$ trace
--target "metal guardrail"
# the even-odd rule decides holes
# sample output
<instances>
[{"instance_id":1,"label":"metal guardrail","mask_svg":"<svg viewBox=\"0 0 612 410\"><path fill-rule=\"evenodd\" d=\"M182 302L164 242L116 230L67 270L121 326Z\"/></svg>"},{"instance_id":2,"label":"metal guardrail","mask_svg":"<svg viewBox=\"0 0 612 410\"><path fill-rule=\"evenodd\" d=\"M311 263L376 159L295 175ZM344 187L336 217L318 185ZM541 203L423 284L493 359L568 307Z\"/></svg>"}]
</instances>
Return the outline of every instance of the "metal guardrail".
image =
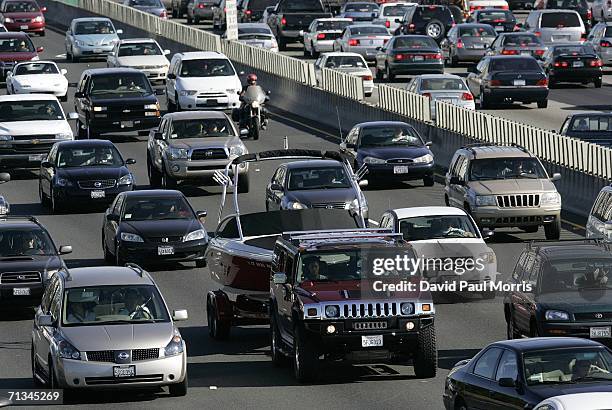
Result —
<instances>
[{"instance_id":1,"label":"metal guardrail","mask_svg":"<svg viewBox=\"0 0 612 410\"><path fill-rule=\"evenodd\" d=\"M378 84L379 104L380 108L412 118L420 121L427 122L431 122L431 112L430 99L415 93L412 93L402 89L382 84Z\"/></svg>"},{"instance_id":2,"label":"metal guardrail","mask_svg":"<svg viewBox=\"0 0 612 410\"><path fill-rule=\"evenodd\" d=\"M437 114L436 123L438 127L464 135L479 141L503 144L518 144L526 148L540 159L588 174L607 179L612 178L612 149L555 133L555 132L535 127L522 123L484 113L466 109L446 102L436 101L436 110Z\"/></svg>"},{"instance_id":3,"label":"metal guardrail","mask_svg":"<svg viewBox=\"0 0 612 410\"><path fill-rule=\"evenodd\" d=\"M355 99L360 101L364 99L364 94L363 79L358 76L345 73L336 70L325 68L321 68L321 81L319 85L323 90L344 96L345 97Z\"/></svg>"}]
</instances>

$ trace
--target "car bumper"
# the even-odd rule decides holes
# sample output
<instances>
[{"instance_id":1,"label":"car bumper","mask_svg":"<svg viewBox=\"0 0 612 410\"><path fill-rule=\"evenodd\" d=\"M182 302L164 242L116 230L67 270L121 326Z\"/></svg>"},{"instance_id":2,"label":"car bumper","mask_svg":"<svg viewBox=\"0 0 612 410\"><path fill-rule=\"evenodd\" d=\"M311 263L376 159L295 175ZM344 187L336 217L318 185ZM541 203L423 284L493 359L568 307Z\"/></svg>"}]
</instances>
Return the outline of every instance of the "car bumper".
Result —
<instances>
[{"instance_id":1,"label":"car bumper","mask_svg":"<svg viewBox=\"0 0 612 410\"><path fill-rule=\"evenodd\" d=\"M119 388L123 386L131 388L141 386L162 386L182 382L186 375L186 351L182 355L145 361L139 361L129 364L135 366L135 378L113 378L113 367L118 365L114 363L92 362L81 360L59 359L56 366L58 385L62 388Z\"/></svg>"},{"instance_id":2,"label":"car bumper","mask_svg":"<svg viewBox=\"0 0 612 410\"><path fill-rule=\"evenodd\" d=\"M605 65L610 66L608 65L612 65L612 50L611 50L607 48L600 48L599 54Z\"/></svg>"},{"instance_id":3,"label":"car bumper","mask_svg":"<svg viewBox=\"0 0 612 410\"><path fill-rule=\"evenodd\" d=\"M114 120L95 118L91 119L89 126L98 133L123 132L133 131L148 130L158 127L161 118L157 116L149 116L151 117L137 118L126 120Z\"/></svg>"},{"instance_id":4,"label":"car bumper","mask_svg":"<svg viewBox=\"0 0 612 410\"><path fill-rule=\"evenodd\" d=\"M368 171L368 177L377 178L383 178L387 179L392 178L398 180L408 180L421 179L427 176L433 176L435 164L432 162L428 164L414 164L408 165L409 168L408 173L395 173L395 166L406 166L406 164L366 164Z\"/></svg>"},{"instance_id":5,"label":"car bumper","mask_svg":"<svg viewBox=\"0 0 612 410\"><path fill-rule=\"evenodd\" d=\"M459 61L475 62L479 62L483 58L486 53L486 49L472 49L460 48L462 49L457 48L455 54Z\"/></svg>"},{"instance_id":6,"label":"car bumper","mask_svg":"<svg viewBox=\"0 0 612 410\"><path fill-rule=\"evenodd\" d=\"M444 64L440 61L441 62L423 63L390 63L389 67L392 72L396 74L438 74L438 73L442 74L444 71Z\"/></svg>"},{"instance_id":7,"label":"car bumper","mask_svg":"<svg viewBox=\"0 0 612 410\"><path fill-rule=\"evenodd\" d=\"M181 109L198 110L229 110L240 107L240 102L237 94L229 95L231 94L227 94L222 97L212 98L197 96L179 96L179 102Z\"/></svg>"},{"instance_id":8,"label":"car bumper","mask_svg":"<svg viewBox=\"0 0 612 410\"><path fill-rule=\"evenodd\" d=\"M194 9L193 14L193 16L198 18L199 19L207 19L212 20L214 13L212 9Z\"/></svg>"},{"instance_id":9,"label":"car bumper","mask_svg":"<svg viewBox=\"0 0 612 410\"><path fill-rule=\"evenodd\" d=\"M114 45L106 46L80 46L72 45L72 55L79 58L84 57L99 57L106 56L112 52Z\"/></svg>"},{"instance_id":10,"label":"car bumper","mask_svg":"<svg viewBox=\"0 0 612 410\"><path fill-rule=\"evenodd\" d=\"M565 322L567 323L559 322L540 322L539 325L540 336L555 337L561 336L568 337L576 337L590 339L590 328L595 327L612 327L612 322L606 321L599 321L597 322ZM612 338L602 338L600 339L594 339L601 343L608 345L612 344Z\"/></svg>"},{"instance_id":11,"label":"car bumper","mask_svg":"<svg viewBox=\"0 0 612 410\"><path fill-rule=\"evenodd\" d=\"M560 81L575 81L592 80L596 78L601 78L603 75L603 70L600 68L570 68L572 69L560 70L550 69L550 76L554 77L555 80Z\"/></svg>"},{"instance_id":12,"label":"car bumper","mask_svg":"<svg viewBox=\"0 0 612 410\"><path fill-rule=\"evenodd\" d=\"M150 81L162 81L167 79L167 75L169 67L165 66L167 67L152 69L139 69L139 71L143 72L147 77Z\"/></svg>"},{"instance_id":13,"label":"car bumper","mask_svg":"<svg viewBox=\"0 0 612 410\"><path fill-rule=\"evenodd\" d=\"M525 102L532 102L546 100L548 97L549 90L545 87L538 87L535 86L531 87L522 87L518 88L512 87L485 88L484 91L490 101L502 101L507 100Z\"/></svg>"},{"instance_id":14,"label":"car bumper","mask_svg":"<svg viewBox=\"0 0 612 410\"><path fill-rule=\"evenodd\" d=\"M293 39L296 41L303 41L303 37L300 34L300 30L280 30L280 37L282 37L286 39L291 38L289 39ZM305 27L304 30L306 29Z\"/></svg>"},{"instance_id":15,"label":"car bumper","mask_svg":"<svg viewBox=\"0 0 612 410\"><path fill-rule=\"evenodd\" d=\"M114 200L119 193L124 192L132 191L135 185L124 185L106 189L81 189L77 187L54 187L53 192L54 192L55 200L61 202L67 202L74 205L81 205L108 204ZM91 193L95 191L104 191L104 198L92 198L92 194Z\"/></svg>"},{"instance_id":16,"label":"car bumper","mask_svg":"<svg viewBox=\"0 0 612 410\"><path fill-rule=\"evenodd\" d=\"M360 54L367 61L375 61L376 59L376 55L378 52L376 49L377 46L368 47L348 46L348 47L344 49L344 51L349 52Z\"/></svg>"},{"instance_id":17,"label":"car bumper","mask_svg":"<svg viewBox=\"0 0 612 410\"><path fill-rule=\"evenodd\" d=\"M13 91L14 94L32 94L37 93L48 94L52 94L58 97L62 97L67 95L68 89L68 83L64 86L60 86L56 87L50 86L40 86L24 88L15 87Z\"/></svg>"},{"instance_id":18,"label":"car bumper","mask_svg":"<svg viewBox=\"0 0 612 410\"><path fill-rule=\"evenodd\" d=\"M333 52L333 49L335 41L333 40L319 40L313 42L314 49L318 52Z\"/></svg>"},{"instance_id":19,"label":"car bumper","mask_svg":"<svg viewBox=\"0 0 612 410\"><path fill-rule=\"evenodd\" d=\"M364 79L363 84L364 93L369 94L370 94L373 92L374 88L374 84L373 80L369 81Z\"/></svg>"},{"instance_id":20,"label":"car bumper","mask_svg":"<svg viewBox=\"0 0 612 410\"><path fill-rule=\"evenodd\" d=\"M35 32L42 32L45 30L46 24L45 22L31 22L27 23L4 23L4 24L8 31L14 31Z\"/></svg>"},{"instance_id":21,"label":"car bumper","mask_svg":"<svg viewBox=\"0 0 612 410\"><path fill-rule=\"evenodd\" d=\"M168 171L171 177L178 179L187 179L212 178L217 171L223 171L230 161L229 159L227 160L219 160L197 161L186 160L182 161L168 161ZM238 170L239 174L246 174L248 171L248 163L244 163L238 166ZM230 171L230 175L232 175L234 171Z\"/></svg>"},{"instance_id":22,"label":"car bumper","mask_svg":"<svg viewBox=\"0 0 612 410\"><path fill-rule=\"evenodd\" d=\"M44 285L40 282L30 282L32 283L12 284L0 284L0 305L4 306L19 307L39 306L44 290ZM30 295L15 295L13 289L28 288Z\"/></svg>"},{"instance_id":23,"label":"car bumper","mask_svg":"<svg viewBox=\"0 0 612 410\"><path fill-rule=\"evenodd\" d=\"M560 207L518 208L480 207L473 206L471 214L479 226L491 228L500 227L537 226L553 223L560 218Z\"/></svg>"},{"instance_id":24,"label":"car bumper","mask_svg":"<svg viewBox=\"0 0 612 410\"><path fill-rule=\"evenodd\" d=\"M119 251L121 259L128 261L145 263L150 261L163 262L185 262L196 261L205 259L205 252L208 244L207 239L199 240L187 242L161 243L154 243L146 242L142 243L136 242L129 242L121 241ZM174 254L170 255L159 255L159 247L165 247L170 246L174 248Z\"/></svg>"}]
</instances>

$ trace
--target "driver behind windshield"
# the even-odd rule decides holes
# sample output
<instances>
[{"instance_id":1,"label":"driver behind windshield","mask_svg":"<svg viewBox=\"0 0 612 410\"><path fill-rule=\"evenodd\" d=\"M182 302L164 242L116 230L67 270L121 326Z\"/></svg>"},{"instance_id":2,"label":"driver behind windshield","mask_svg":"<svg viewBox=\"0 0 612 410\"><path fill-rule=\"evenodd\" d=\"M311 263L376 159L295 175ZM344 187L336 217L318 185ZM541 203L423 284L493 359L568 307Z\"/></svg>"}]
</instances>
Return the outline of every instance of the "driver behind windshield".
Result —
<instances>
[{"instance_id":1,"label":"driver behind windshield","mask_svg":"<svg viewBox=\"0 0 612 410\"><path fill-rule=\"evenodd\" d=\"M608 281L607 271L602 268L598 268L590 267L582 276L576 279L576 285L580 287L605 287Z\"/></svg>"},{"instance_id":2,"label":"driver behind windshield","mask_svg":"<svg viewBox=\"0 0 612 410\"><path fill-rule=\"evenodd\" d=\"M321 279L321 268L320 264L321 262L318 257L310 257L304 259L303 266L303 280L317 281Z\"/></svg>"},{"instance_id":3,"label":"driver behind windshield","mask_svg":"<svg viewBox=\"0 0 612 410\"><path fill-rule=\"evenodd\" d=\"M124 307L119 310L118 315L125 315L130 317L130 319L152 319L153 317L149 309L146 305L147 301L145 301L139 291L135 289L128 289L125 294L124 303L125 303Z\"/></svg>"}]
</instances>

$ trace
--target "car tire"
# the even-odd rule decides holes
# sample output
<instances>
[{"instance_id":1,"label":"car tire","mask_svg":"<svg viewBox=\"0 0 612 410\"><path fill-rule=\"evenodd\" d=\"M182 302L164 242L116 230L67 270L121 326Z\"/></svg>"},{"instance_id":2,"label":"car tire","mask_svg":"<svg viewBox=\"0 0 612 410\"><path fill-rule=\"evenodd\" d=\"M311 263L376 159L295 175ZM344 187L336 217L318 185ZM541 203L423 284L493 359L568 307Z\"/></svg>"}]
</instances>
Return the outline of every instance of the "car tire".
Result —
<instances>
[{"instance_id":1,"label":"car tire","mask_svg":"<svg viewBox=\"0 0 612 410\"><path fill-rule=\"evenodd\" d=\"M125 265L126 261L127 260L123 257L122 257L119 244L117 244L115 248L115 250L114 261L116 266L121 266Z\"/></svg>"},{"instance_id":2,"label":"car tire","mask_svg":"<svg viewBox=\"0 0 612 410\"><path fill-rule=\"evenodd\" d=\"M162 166L161 177L161 187L164 189L168 190L172 190L177 188L178 182L170 176L166 170L166 166Z\"/></svg>"},{"instance_id":3,"label":"car tire","mask_svg":"<svg viewBox=\"0 0 612 410\"><path fill-rule=\"evenodd\" d=\"M377 67L376 66L376 70L375 77L376 75L376 80L381 81L384 79L384 72L380 69Z\"/></svg>"},{"instance_id":4,"label":"car tire","mask_svg":"<svg viewBox=\"0 0 612 410\"><path fill-rule=\"evenodd\" d=\"M98 138L100 135L99 133L93 130L90 124L86 124L86 139L90 139L89 140Z\"/></svg>"},{"instance_id":5,"label":"car tire","mask_svg":"<svg viewBox=\"0 0 612 410\"><path fill-rule=\"evenodd\" d=\"M489 106L490 104L486 101L485 96L484 90L482 89L480 90L479 101L479 108L482 110L489 108Z\"/></svg>"},{"instance_id":6,"label":"car tire","mask_svg":"<svg viewBox=\"0 0 612 410\"><path fill-rule=\"evenodd\" d=\"M61 96L58 98L60 102L67 102L68 98L68 94L67 93L63 96Z\"/></svg>"},{"instance_id":7,"label":"car tire","mask_svg":"<svg viewBox=\"0 0 612 410\"><path fill-rule=\"evenodd\" d=\"M161 182L162 178L161 174L158 169L154 167L149 155L147 155L147 168L148 174L149 184L151 188L158 188L161 186Z\"/></svg>"},{"instance_id":8,"label":"car tire","mask_svg":"<svg viewBox=\"0 0 612 410\"><path fill-rule=\"evenodd\" d=\"M283 367L286 363L287 359L281 351L280 347L282 346L282 339L279 332L275 313L271 313L270 318L270 353L273 365L276 367Z\"/></svg>"},{"instance_id":9,"label":"car tire","mask_svg":"<svg viewBox=\"0 0 612 410\"><path fill-rule=\"evenodd\" d=\"M56 201L55 196L55 195L51 189L50 196L50 210L52 214L60 214L63 212L64 208L63 204L60 202Z\"/></svg>"},{"instance_id":10,"label":"car tire","mask_svg":"<svg viewBox=\"0 0 612 410\"><path fill-rule=\"evenodd\" d=\"M454 410L468 410L468 408L464 401L461 397L457 397L455 400Z\"/></svg>"},{"instance_id":11,"label":"car tire","mask_svg":"<svg viewBox=\"0 0 612 410\"><path fill-rule=\"evenodd\" d=\"M320 55L320 53L315 49L313 44L311 42L311 54L312 58L317 59Z\"/></svg>"},{"instance_id":12,"label":"car tire","mask_svg":"<svg viewBox=\"0 0 612 410\"><path fill-rule=\"evenodd\" d=\"M82 128L84 127L83 123L79 120L78 119L76 123L77 131L77 139L80 140L86 139L87 135L86 134L86 130Z\"/></svg>"},{"instance_id":13,"label":"car tire","mask_svg":"<svg viewBox=\"0 0 612 410\"><path fill-rule=\"evenodd\" d=\"M450 66L452 67L456 67L460 64L459 63L458 57L455 56L451 56L450 61Z\"/></svg>"},{"instance_id":14,"label":"car tire","mask_svg":"<svg viewBox=\"0 0 612 410\"><path fill-rule=\"evenodd\" d=\"M178 18L178 16L176 8L172 7L172 18L176 18L174 19Z\"/></svg>"},{"instance_id":15,"label":"car tire","mask_svg":"<svg viewBox=\"0 0 612 410\"><path fill-rule=\"evenodd\" d=\"M52 359L49 355L48 361L49 365L48 370L48 375L47 386L49 389L56 390L58 387L57 380L53 363Z\"/></svg>"},{"instance_id":16,"label":"car tire","mask_svg":"<svg viewBox=\"0 0 612 410\"><path fill-rule=\"evenodd\" d=\"M170 396L175 397L181 397L186 395L187 394L188 386L188 376L186 372L183 382L182 380L182 382L169 385L168 388Z\"/></svg>"},{"instance_id":17,"label":"car tire","mask_svg":"<svg viewBox=\"0 0 612 410\"><path fill-rule=\"evenodd\" d=\"M430 37L437 41L443 38L446 33L445 25L439 20L433 18L425 27L425 33Z\"/></svg>"},{"instance_id":18,"label":"car tire","mask_svg":"<svg viewBox=\"0 0 612 410\"><path fill-rule=\"evenodd\" d=\"M532 338L539 337L540 335L540 333L537 327L537 325L534 318L533 320L532 318L530 325L530 335L528 335Z\"/></svg>"},{"instance_id":19,"label":"car tire","mask_svg":"<svg viewBox=\"0 0 612 410\"><path fill-rule=\"evenodd\" d=\"M45 37L46 35L46 31L44 30L40 32L39 35L41 37Z\"/></svg>"},{"instance_id":20,"label":"car tire","mask_svg":"<svg viewBox=\"0 0 612 410\"><path fill-rule=\"evenodd\" d=\"M39 197L41 205L45 208L49 208L50 207L50 203L49 199L44 193L42 189L42 185L39 182Z\"/></svg>"},{"instance_id":21,"label":"car tire","mask_svg":"<svg viewBox=\"0 0 612 410\"><path fill-rule=\"evenodd\" d=\"M238 193L248 193L250 188L250 180L248 174L240 174L238 177Z\"/></svg>"},{"instance_id":22,"label":"car tire","mask_svg":"<svg viewBox=\"0 0 612 410\"><path fill-rule=\"evenodd\" d=\"M388 64L386 64L385 67L385 74L387 81L394 81L395 79L395 75L391 70Z\"/></svg>"},{"instance_id":23,"label":"car tire","mask_svg":"<svg viewBox=\"0 0 612 410\"><path fill-rule=\"evenodd\" d=\"M309 382L315 380L318 371L319 363L319 356L313 343L309 340L303 327L298 325L294 332L294 353L293 357L294 367L294 373L296 380L302 383Z\"/></svg>"},{"instance_id":24,"label":"car tire","mask_svg":"<svg viewBox=\"0 0 612 410\"><path fill-rule=\"evenodd\" d=\"M186 21L188 25L189 25L193 24L193 20L188 14Z\"/></svg>"},{"instance_id":25,"label":"car tire","mask_svg":"<svg viewBox=\"0 0 612 410\"><path fill-rule=\"evenodd\" d=\"M430 187L434 186L435 181L433 176L427 176L423 178L424 186L426 187Z\"/></svg>"},{"instance_id":26,"label":"car tire","mask_svg":"<svg viewBox=\"0 0 612 410\"><path fill-rule=\"evenodd\" d=\"M112 264L114 259L112 254L111 254L109 250L105 244L105 240L106 239L102 238L103 242L103 247L104 261L108 264Z\"/></svg>"},{"instance_id":27,"label":"car tire","mask_svg":"<svg viewBox=\"0 0 612 410\"><path fill-rule=\"evenodd\" d=\"M444 197L444 201L446 206L450 206L450 203L449 198L447 194L445 194Z\"/></svg>"},{"instance_id":28,"label":"car tire","mask_svg":"<svg viewBox=\"0 0 612 410\"><path fill-rule=\"evenodd\" d=\"M556 80L553 76L549 76L549 89L555 88L557 85L558 84Z\"/></svg>"},{"instance_id":29,"label":"car tire","mask_svg":"<svg viewBox=\"0 0 612 410\"><path fill-rule=\"evenodd\" d=\"M437 352L436 341L435 326L431 325L420 331L417 337L417 346L414 355L414 369L415 373L418 378L431 378L436 376L437 368Z\"/></svg>"},{"instance_id":30,"label":"car tire","mask_svg":"<svg viewBox=\"0 0 612 410\"><path fill-rule=\"evenodd\" d=\"M519 229L520 229L527 233L534 233L538 232L539 226L525 226L523 227L519 227Z\"/></svg>"},{"instance_id":31,"label":"car tire","mask_svg":"<svg viewBox=\"0 0 612 410\"><path fill-rule=\"evenodd\" d=\"M596 79L595 79L593 83L595 88L601 88L602 86L602 78L600 77Z\"/></svg>"},{"instance_id":32,"label":"car tire","mask_svg":"<svg viewBox=\"0 0 612 410\"><path fill-rule=\"evenodd\" d=\"M284 38L279 36L278 39L277 44L278 42L279 51L287 51L287 42Z\"/></svg>"},{"instance_id":33,"label":"car tire","mask_svg":"<svg viewBox=\"0 0 612 410\"><path fill-rule=\"evenodd\" d=\"M227 340L230 334L231 324L226 321L221 321L218 317L216 309L213 304L209 301L207 304L207 314L209 333L210 337L216 340Z\"/></svg>"},{"instance_id":34,"label":"car tire","mask_svg":"<svg viewBox=\"0 0 612 410\"><path fill-rule=\"evenodd\" d=\"M559 217L557 217L553 223L551 223L544 225L545 235L546 239L549 240L557 240L560 238L561 226L561 222Z\"/></svg>"},{"instance_id":35,"label":"car tire","mask_svg":"<svg viewBox=\"0 0 612 410\"><path fill-rule=\"evenodd\" d=\"M514 319L514 316L512 312L511 312L508 319L507 326L507 338L508 340L517 339L521 338L521 334L517 331Z\"/></svg>"},{"instance_id":36,"label":"car tire","mask_svg":"<svg viewBox=\"0 0 612 410\"><path fill-rule=\"evenodd\" d=\"M199 18L194 16L194 24L196 25L200 24L200 20Z\"/></svg>"},{"instance_id":37,"label":"car tire","mask_svg":"<svg viewBox=\"0 0 612 410\"><path fill-rule=\"evenodd\" d=\"M548 104L548 100L546 99L547 100L542 100L537 102L537 107L540 108L547 108Z\"/></svg>"},{"instance_id":38,"label":"car tire","mask_svg":"<svg viewBox=\"0 0 612 410\"><path fill-rule=\"evenodd\" d=\"M169 94L166 94L167 104L167 109L168 113L171 113L176 112L176 102L173 103L170 99L168 95Z\"/></svg>"}]
</instances>

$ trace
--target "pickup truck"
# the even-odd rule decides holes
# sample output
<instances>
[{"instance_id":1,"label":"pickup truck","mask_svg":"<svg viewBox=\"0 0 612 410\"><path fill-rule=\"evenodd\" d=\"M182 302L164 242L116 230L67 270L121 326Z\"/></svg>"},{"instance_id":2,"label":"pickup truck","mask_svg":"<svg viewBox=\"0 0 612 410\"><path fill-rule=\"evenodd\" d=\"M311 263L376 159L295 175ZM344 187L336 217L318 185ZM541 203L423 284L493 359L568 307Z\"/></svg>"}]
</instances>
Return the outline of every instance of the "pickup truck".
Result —
<instances>
[{"instance_id":1,"label":"pickup truck","mask_svg":"<svg viewBox=\"0 0 612 410\"><path fill-rule=\"evenodd\" d=\"M299 33L303 30L307 30L312 21L317 18L333 17L330 12L326 12L321 0L280 0L275 9L271 12L267 22L275 35L279 46L279 50L286 51L288 42L298 42L303 38Z\"/></svg>"}]
</instances>

